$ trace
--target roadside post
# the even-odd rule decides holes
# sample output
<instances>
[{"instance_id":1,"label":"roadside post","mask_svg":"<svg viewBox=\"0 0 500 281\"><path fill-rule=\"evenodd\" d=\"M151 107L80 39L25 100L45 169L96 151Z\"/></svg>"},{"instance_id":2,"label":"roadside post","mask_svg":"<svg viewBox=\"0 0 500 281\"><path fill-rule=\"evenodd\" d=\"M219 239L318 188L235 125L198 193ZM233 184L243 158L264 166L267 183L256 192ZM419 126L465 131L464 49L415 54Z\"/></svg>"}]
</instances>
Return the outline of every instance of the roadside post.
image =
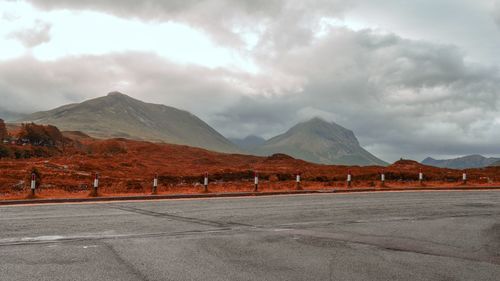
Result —
<instances>
[{"instance_id":1,"label":"roadside post","mask_svg":"<svg viewBox=\"0 0 500 281\"><path fill-rule=\"evenodd\" d=\"M258 191L259 179L258 172L254 172L254 192L257 192Z\"/></svg>"},{"instance_id":2,"label":"roadside post","mask_svg":"<svg viewBox=\"0 0 500 281\"><path fill-rule=\"evenodd\" d=\"M296 189L298 190L302 190L301 183L301 175L299 171L296 176Z\"/></svg>"},{"instance_id":3,"label":"roadside post","mask_svg":"<svg viewBox=\"0 0 500 281\"><path fill-rule=\"evenodd\" d=\"M36 177L35 173L32 173L31 176L31 195L34 196L35 196L36 181Z\"/></svg>"},{"instance_id":4,"label":"roadside post","mask_svg":"<svg viewBox=\"0 0 500 281\"><path fill-rule=\"evenodd\" d=\"M352 177L351 171L349 170L348 169L347 180L347 187L351 187Z\"/></svg>"},{"instance_id":5,"label":"roadside post","mask_svg":"<svg viewBox=\"0 0 500 281\"><path fill-rule=\"evenodd\" d=\"M385 173L384 169L381 173L381 186L384 187L385 187Z\"/></svg>"},{"instance_id":6,"label":"roadside post","mask_svg":"<svg viewBox=\"0 0 500 281\"><path fill-rule=\"evenodd\" d=\"M97 196L98 192L99 180L99 173L95 173L94 181L93 186L93 195L96 196Z\"/></svg>"},{"instance_id":7,"label":"roadside post","mask_svg":"<svg viewBox=\"0 0 500 281\"><path fill-rule=\"evenodd\" d=\"M466 185L467 183L467 174L465 170L462 175L462 179L463 185Z\"/></svg>"},{"instance_id":8,"label":"roadside post","mask_svg":"<svg viewBox=\"0 0 500 281\"><path fill-rule=\"evenodd\" d=\"M204 192L208 192L208 185L209 183L208 172L205 172L204 179Z\"/></svg>"},{"instance_id":9,"label":"roadside post","mask_svg":"<svg viewBox=\"0 0 500 281\"><path fill-rule=\"evenodd\" d=\"M423 175L422 170L420 170L419 175L419 184L422 185L423 185Z\"/></svg>"},{"instance_id":10,"label":"roadside post","mask_svg":"<svg viewBox=\"0 0 500 281\"><path fill-rule=\"evenodd\" d=\"M157 194L158 180L158 174L156 173L154 177L153 184L152 194Z\"/></svg>"}]
</instances>

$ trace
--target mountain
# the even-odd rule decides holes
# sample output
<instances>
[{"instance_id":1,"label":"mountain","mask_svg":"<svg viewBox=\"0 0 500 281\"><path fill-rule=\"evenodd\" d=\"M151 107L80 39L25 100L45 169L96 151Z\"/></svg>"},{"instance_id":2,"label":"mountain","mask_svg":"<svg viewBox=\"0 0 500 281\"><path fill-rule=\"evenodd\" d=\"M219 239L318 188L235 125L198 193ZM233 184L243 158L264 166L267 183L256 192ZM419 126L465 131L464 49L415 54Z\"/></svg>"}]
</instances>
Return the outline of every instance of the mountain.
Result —
<instances>
[{"instance_id":1,"label":"mountain","mask_svg":"<svg viewBox=\"0 0 500 281\"><path fill-rule=\"evenodd\" d=\"M65 131L81 131L93 137L100 138L123 138L180 144L222 152L239 152L238 148L223 136L200 119L189 112L163 105L146 103L118 92L112 92L106 96L89 100L79 103L66 105L49 111L33 113L18 121L54 125Z\"/></svg>"},{"instance_id":2,"label":"mountain","mask_svg":"<svg viewBox=\"0 0 500 281\"><path fill-rule=\"evenodd\" d=\"M246 151L251 151L258 147L259 146L265 143L267 141L263 138L258 136L251 135L242 139L234 138L232 138L228 139L240 148Z\"/></svg>"},{"instance_id":3,"label":"mountain","mask_svg":"<svg viewBox=\"0 0 500 281\"><path fill-rule=\"evenodd\" d=\"M276 153L284 153L300 159L316 163L325 164L352 165L368 166L369 165L380 165L385 166L387 163L379 159L361 147L353 132L334 123L330 123L318 118L314 118L306 122L300 123L296 125L283 134L270 139L263 144L256 148L254 152L259 155L270 155Z\"/></svg>"},{"instance_id":4,"label":"mountain","mask_svg":"<svg viewBox=\"0 0 500 281\"><path fill-rule=\"evenodd\" d=\"M6 121L10 121L20 119L27 115L25 114L14 112L0 107L0 118Z\"/></svg>"},{"instance_id":5,"label":"mountain","mask_svg":"<svg viewBox=\"0 0 500 281\"><path fill-rule=\"evenodd\" d=\"M488 166L492 167L496 167L500 166L500 160L496 161Z\"/></svg>"},{"instance_id":6,"label":"mountain","mask_svg":"<svg viewBox=\"0 0 500 281\"><path fill-rule=\"evenodd\" d=\"M500 158L487 158L483 156L479 155L471 155L452 159L445 159L439 160L429 157L423 160L421 163L427 165L443 168L459 169L476 168L480 168L484 167L489 166L495 162L500 160Z\"/></svg>"}]
</instances>

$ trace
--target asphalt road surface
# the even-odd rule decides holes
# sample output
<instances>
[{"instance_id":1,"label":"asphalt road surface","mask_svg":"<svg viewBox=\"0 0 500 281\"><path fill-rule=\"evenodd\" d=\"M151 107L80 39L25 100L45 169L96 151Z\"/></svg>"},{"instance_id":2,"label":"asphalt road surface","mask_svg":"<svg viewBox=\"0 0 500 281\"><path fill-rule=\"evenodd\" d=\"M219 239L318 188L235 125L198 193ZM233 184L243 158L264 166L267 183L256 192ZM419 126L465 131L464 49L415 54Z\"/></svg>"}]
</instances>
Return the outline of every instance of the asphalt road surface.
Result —
<instances>
[{"instance_id":1,"label":"asphalt road surface","mask_svg":"<svg viewBox=\"0 0 500 281\"><path fill-rule=\"evenodd\" d=\"M224 198L189 200L179 200L0 207L0 280L256 280L500 280L500 191L461 192L409 192L281 196L250 198Z\"/></svg>"}]
</instances>

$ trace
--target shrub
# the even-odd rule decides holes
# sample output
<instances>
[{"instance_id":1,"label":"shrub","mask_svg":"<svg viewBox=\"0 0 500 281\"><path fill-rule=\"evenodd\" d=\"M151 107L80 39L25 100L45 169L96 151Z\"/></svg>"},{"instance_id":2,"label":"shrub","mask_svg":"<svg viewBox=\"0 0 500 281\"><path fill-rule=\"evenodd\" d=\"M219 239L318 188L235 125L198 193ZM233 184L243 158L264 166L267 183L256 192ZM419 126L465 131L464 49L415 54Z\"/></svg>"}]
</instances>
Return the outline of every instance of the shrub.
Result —
<instances>
[{"instance_id":1,"label":"shrub","mask_svg":"<svg viewBox=\"0 0 500 281\"><path fill-rule=\"evenodd\" d=\"M47 126L39 125L32 123L22 124L21 130L18 134L19 139L28 141L31 145L46 146L55 146L63 142L63 136L57 127L49 125Z\"/></svg>"},{"instance_id":2,"label":"shrub","mask_svg":"<svg viewBox=\"0 0 500 281\"><path fill-rule=\"evenodd\" d=\"M0 158L6 158L14 156L12 150L8 147L4 145L0 144Z\"/></svg>"},{"instance_id":3,"label":"shrub","mask_svg":"<svg viewBox=\"0 0 500 281\"><path fill-rule=\"evenodd\" d=\"M4 141L3 140L8 138L8 131L7 131L5 123L3 119L0 119L0 141Z\"/></svg>"},{"instance_id":4,"label":"shrub","mask_svg":"<svg viewBox=\"0 0 500 281\"><path fill-rule=\"evenodd\" d=\"M104 141L96 143L91 144L88 148L88 153L91 154L106 154L113 155L118 154L127 153L127 151L126 146L122 143L118 141L112 140L107 140L109 141Z\"/></svg>"}]
</instances>

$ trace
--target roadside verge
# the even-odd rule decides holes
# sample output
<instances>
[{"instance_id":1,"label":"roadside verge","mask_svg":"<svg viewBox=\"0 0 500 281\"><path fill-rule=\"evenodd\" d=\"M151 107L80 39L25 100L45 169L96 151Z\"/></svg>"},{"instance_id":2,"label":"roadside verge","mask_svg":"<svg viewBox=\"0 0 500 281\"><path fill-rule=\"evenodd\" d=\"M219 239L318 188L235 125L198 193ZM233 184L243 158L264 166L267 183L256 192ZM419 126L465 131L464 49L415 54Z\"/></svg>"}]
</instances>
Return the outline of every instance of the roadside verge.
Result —
<instances>
[{"instance_id":1,"label":"roadside verge","mask_svg":"<svg viewBox=\"0 0 500 281\"><path fill-rule=\"evenodd\" d=\"M310 194L348 193L367 192L420 191L457 191L490 190L500 190L500 186L476 187L460 186L462 187L417 187L395 188L364 188L342 189L318 190L300 190L280 191L258 192L245 192L223 193L209 193L187 194L144 195L124 196L107 196L97 197L75 198L54 198L32 199L8 200L0 200L0 206L11 205L38 204L71 203L94 202L128 201L141 200L189 199L206 198L239 197L264 196L281 195Z\"/></svg>"}]
</instances>

